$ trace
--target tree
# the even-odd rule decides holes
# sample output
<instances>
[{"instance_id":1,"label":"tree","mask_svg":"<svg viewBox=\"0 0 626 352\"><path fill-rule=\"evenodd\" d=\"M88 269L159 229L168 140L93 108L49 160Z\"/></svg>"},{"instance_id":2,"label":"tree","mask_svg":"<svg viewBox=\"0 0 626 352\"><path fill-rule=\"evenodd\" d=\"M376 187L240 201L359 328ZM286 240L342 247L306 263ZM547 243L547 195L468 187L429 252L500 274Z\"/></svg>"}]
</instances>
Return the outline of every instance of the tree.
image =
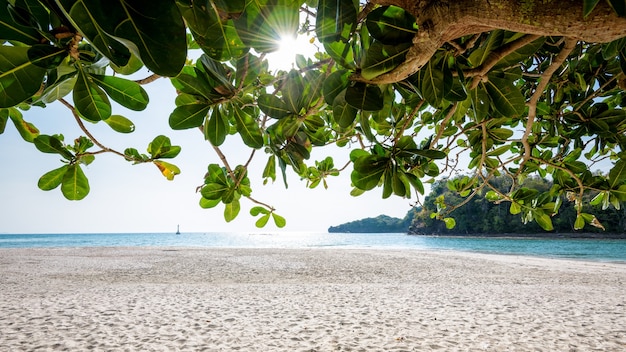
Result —
<instances>
[{"instance_id":1,"label":"tree","mask_svg":"<svg viewBox=\"0 0 626 352\"><path fill-rule=\"evenodd\" d=\"M25 140L42 152L59 154L65 162L41 177L38 186L45 191L59 188L66 199L80 200L89 194L89 183L80 165L90 164L100 153L113 153L132 163L154 163L167 179L173 179L181 170L169 161L181 151L165 136L156 136L143 153L132 146L122 151L111 149L89 132L83 121L105 123L121 133L133 132L133 122L112 110L111 100L128 109L142 111L150 99L141 85L165 75L179 94L168 122L172 129L198 129L223 162L209 165L201 191L200 205L208 209L223 203L226 221L238 216L242 198L257 204L250 210L262 227L272 218L281 227L285 222L270 205L253 198L249 177L261 177L267 182L292 171L313 187L326 183L326 178L351 167L352 196L381 187L383 196L416 197L424 192L424 183L456 172L468 156L466 167L475 173L454 190L470 197L485 193L490 201L510 201L511 209L546 229L552 228L551 215L559 209L561 194L576 203L575 227L602 226L593 215L582 212L583 197L586 191L599 192L594 201L617 207L626 199L626 176L624 88L626 84L626 5L623 0L519 1L491 0L440 1L412 0L373 0L363 4L347 0L112 0L0 0L0 41L0 133L10 119ZM276 50L278 37L299 32L313 32L323 49L314 59L299 56L296 69L286 72L271 72L264 54ZM30 108L44 108L55 101L66 106L85 135L69 143L60 135L42 135L24 116ZM231 165L219 146L237 134L253 159L262 154L269 160L262 175L248 175L248 164ZM311 149L332 143L350 150L351 164L337 168L331 158L309 162ZM550 192L536 192L522 184L531 173L555 180ZM507 175L513 183L506 193L489 183L497 175ZM124 78L144 67L154 73L144 80L134 81ZM187 62L187 51L199 49L204 53L197 61ZM589 170L602 164L611 170L599 176ZM436 216L452 224L444 208Z\"/></svg>"},{"instance_id":2,"label":"tree","mask_svg":"<svg viewBox=\"0 0 626 352\"><path fill-rule=\"evenodd\" d=\"M577 231L573 228L577 215L574 204L569 204L565 197L561 195L559 211L551 217L553 227L549 233L535 222L530 222L530 218L526 216L519 217L516 212L510 210L512 203L508 202L489 202L490 196L483 194L469 198L470 192L460 194L452 189L469 181L469 176L458 176L452 179L443 178L434 183L431 193L427 195L424 201L425 205L420 211L416 213L410 226L409 233L417 234L494 235L512 234L528 236L538 235L543 236L562 234L581 236L597 236L601 232L605 235L623 234L625 229L623 225L624 221L624 213L594 200L599 193L591 190L583 199L583 213L594 214L603 226L599 228L591 228L581 232ZM534 176L528 178L523 185L528 189L543 194L548 194L554 184L547 180ZM436 221L431 215L448 206L455 207L462 203L462 207L454 211L454 221L457 225L453 228L446 228L446 222ZM499 176L490 180L490 184L501 193L508 193L513 183L508 176ZM494 192L492 189L484 192Z\"/></svg>"}]
</instances>

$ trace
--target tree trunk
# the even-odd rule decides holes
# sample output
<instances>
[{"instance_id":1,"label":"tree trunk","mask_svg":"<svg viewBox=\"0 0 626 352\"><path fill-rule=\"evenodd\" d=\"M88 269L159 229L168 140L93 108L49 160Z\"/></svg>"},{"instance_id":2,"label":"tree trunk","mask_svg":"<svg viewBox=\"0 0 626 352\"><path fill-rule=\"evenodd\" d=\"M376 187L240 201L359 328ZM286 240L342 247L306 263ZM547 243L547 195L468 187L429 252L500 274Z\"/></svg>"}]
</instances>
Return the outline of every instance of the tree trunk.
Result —
<instances>
[{"instance_id":1,"label":"tree trunk","mask_svg":"<svg viewBox=\"0 0 626 352\"><path fill-rule=\"evenodd\" d=\"M609 42L626 36L626 18L618 17L605 1L600 1L588 17L583 18L583 0L420 0L371 0L371 2L381 5L393 5L403 8L415 16L419 29L413 41L414 45L407 55L405 62L394 70L374 79L371 83L394 83L405 79L420 69L444 43L465 36L500 29L516 32L546 36L561 36L583 41L599 43Z\"/></svg>"}]
</instances>

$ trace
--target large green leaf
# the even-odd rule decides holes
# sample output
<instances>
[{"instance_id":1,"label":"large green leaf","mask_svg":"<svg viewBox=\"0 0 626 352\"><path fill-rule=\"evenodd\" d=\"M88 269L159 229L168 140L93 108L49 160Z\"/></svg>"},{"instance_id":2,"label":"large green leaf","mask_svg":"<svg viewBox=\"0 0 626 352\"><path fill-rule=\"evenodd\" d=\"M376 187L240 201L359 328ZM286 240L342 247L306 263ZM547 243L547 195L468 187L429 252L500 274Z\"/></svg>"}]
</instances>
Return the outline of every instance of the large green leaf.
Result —
<instances>
[{"instance_id":1,"label":"large green leaf","mask_svg":"<svg viewBox=\"0 0 626 352\"><path fill-rule=\"evenodd\" d=\"M232 109L234 117L236 123L236 127L237 131L245 144L250 147L256 149L261 148L264 144L262 133L261 129L255 120L252 116L248 114L236 104L232 104Z\"/></svg>"},{"instance_id":2,"label":"large green leaf","mask_svg":"<svg viewBox=\"0 0 626 352\"><path fill-rule=\"evenodd\" d=\"M9 109L3 108L1 109L0 110L0 134L4 133L5 128L9 117Z\"/></svg>"},{"instance_id":3,"label":"large green leaf","mask_svg":"<svg viewBox=\"0 0 626 352\"><path fill-rule=\"evenodd\" d=\"M221 199L223 194L228 190L228 185L220 183L209 183L202 187L201 192L201 196L209 200L216 200Z\"/></svg>"},{"instance_id":4,"label":"large green leaf","mask_svg":"<svg viewBox=\"0 0 626 352\"><path fill-rule=\"evenodd\" d=\"M112 115L103 121L108 125L115 131L121 133L130 133L135 130L135 126L133 122L125 117L120 115Z\"/></svg>"},{"instance_id":5,"label":"large green leaf","mask_svg":"<svg viewBox=\"0 0 626 352\"><path fill-rule=\"evenodd\" d=\"M81 34L93 44L98 51L111 60L116 65L122 67L127 65L131 57L129 49L113 37L114 26L112 23L114 20L108 16L114 13L107 13L106 2L103 0L57 0L57 3ZM107 26L106 30L103 26Z\"/></svg>"},{"instance_id":6,"label":"large green leaf","mask_svg":"<svg viewBox=\"0 0 626 352\"><path fill-rule=\"evenodd\" d=\"M20 23L17 23L11 15L9 11L7 11L10 2L6 0L0 0L0 7L3 11L0 11L0 38L3 40L18 41L27 44L35 44L40 43L41 35L35 28L26 26Z\"/></svg>"},{"instance_id":7,"label":"large green leaf","mask_svg":"<svg viewBox=\"0 0 626 352\"><path fill-rule=\"evenodd\" d=\"M406 55L412 45L411 43L405 43L390 45L385 45L381 42L375 41L369 48L366 54L364 63L361 68L361 76L366 79L372 79L382 74L392 70L405 61Z\"/></svg>"},{"instance_id":8,"label":"large green leaf","mask_svg":"<svg viewBox=\"0 0 626 352\"><path fill-rule=\"evenodd\" d=\"M345 99L349 104L358 109L368 111L377 111L383 109L384 102L382 93L379 87L375 85L369 85L358 82L353 85L348 87L346 91Z\"/></svg>"},{"instance_id":9,"label":"large green leaf","mask_svg":"<svg viewBox=\"0 0 626 352\"><path fill-rule=\"evenodd\" d=\"M445 95L452 89L452 77L450 71L437 58L433 58L419 71L416 78L423 97L428 103L435 107L441 106Z\"/></svg>"},{"instance_id":10,"label":"large green leaf","mask_svg":"<svg viewBox=\"0 0 626 352\"><path fill-rule=\"evenodd\" d=\"M510 118L519 116L523 114L525 110L525 101L524 97L518 88L511 81L491 75L489 75L489 80L485 83L481 83L485 88L491 100L493 108L504 117Z\"/></svg>"},{"instance_id":11,"label":"large green leaf","mask_svg":"<svg viewBox=\"0 0 626 352\"><path fill-rule=\"evenodd\" d=\"M91 77L94 82L106 91L106 92L114 101L127 108L132 110L139 111L144 110L147 106L149 99L147 92L138 83L126 79L112 76L106 76L92 75Z\"/></svg>"},{"instance_id":12,"label":"large green leaf","mask_svg":"<svg viewBox=\"0 0 626 352\"><path fill-rule=\"evenodd\" d=\"M71 160L74 156L63 144L63 143L59 138L55 136L44 135L40 135L35 138L33 142L36 148L40 151L44 153L48 153L59 154L63 156L67 160Z\"/></svg>"},{"instance_id":13,"label":"large green leaf","mask_svg":"<svg viewBox=\"0 0 626 352\"><path fill-rule=\"evenodd\" d=\"M615 189L622 185L626 180L626 160L620 159L615 164L610 170L608 179L609 181L609 185L611 189Z\"/></svg>"},{"instance_id":14,"label":"large green leaf","mask_svg":"<svg viewBox=\"0 0 626 352\"><path fill-rule=\"evenodd\" d=\"M257 100L258 105L262 112L273 118L279 119L283 118L287 116L296 114L296 112L291 110L289 106L281 99L271 94L261 94Z\"/></svg>"},{"instance_id":15,"label":"large green leaf","mask_svg":"<svg viewBox=\"0 0 626 352\"><path fill-rule=\"evenodd\" d=\"M333 103L335 97L347 88L349 84L348 78L351 73L347 70L337 70L329 75L324 81L323 86L323 93L325 101L329 105Z\"/></svg>"},{"instance_id":16,"label":"large green leaf","mask_svg":"<svg viewBox=\"0 0 626 352\"><path fill-rule=\"evenodd\" d=\"M169 120L169 124L172 129L177 130L193 128L201 126L211 106L207 104L189 104L187 105L178 106L170 115Z\"/></svg>"},{"instance_id":17,"label":"large green leaf","mask_svg":"<svg viewBox=\"0 0 626 352\"><path fill-rule=\"evenodd\" d=\"M163 135L159 135L153 139L153 140L148 146L147 150L153 159L162 158L172 158L178 155L181 149L180 146L173 146L169 137Z\"/></svg>"},{"instance_id":18,"label":"large green leaf","mask_svg":"<svg viewBox=\"0 0 626 352\"><path fill-rule=\"evenodd\" d=\"M73 90L73 98L76 108L81 115L88 120L93 121L98 121L106 119L111 116L112 109L106 93L93 82L91 76L82 69L78 70L78 77Z\"/></svg>"},{"instance_id":19,"label":"large green leaf","mask_svg":"<svg viewBox=\"0 0 626 352\"><path fill-rule=\"evenodd\" d=\"M203 97L207 100L212 101L219 99L221 96L214 90L215 82L209 81L207 76L189 66L185 66L179 75L171 79L172 84L180 91L187 94Z\"/></svg>"},{"instance_id":20,"label":"large green leaf","mask_svg":"<svg viewBox=\"0 0 626 352\"><path fill-rule=\"evenodd\" d=\"M239 200L235 199L225 205L224 216L224 218L226 222L230 222L236 218L240 211L240 204Z\"/></svg>"},{"instance_id":21,"label":"large green leaf","mask_svg":"<svg viewBox=\"0 0 626 352\"><path fill-rule=\"evenodd\" d=\"M71 200L80 200L86 197L90 190L88 180L81 168L79 164L72 164L67 166L67 170L63 176L61 187L61 190L66 199Z\"/></svg>"},{"instance_id":22,"label":"large green leaf","mask_svg":"<svg viewBox=\"0 0 626 352\"><path fill-rule=\"evenodd\" d=\"M318 3L315 28L318 40L323 43L335 42L340 40L345 42L349 39L351 31L356 27L358 2L351 0L319 0Z\"/></svg>"},{"instance_id":23,"label":"large green leaf","mask_svg":"<svg viewBox=\"0 0 626 352\"><path fill-rule=\"evenodd\" d=\"M291 70L285 79L283 88L281 90L283 97L283 99L287 105L289 110L295 112L293 113L299 114L303 107L301 104L302 97L304 90L304 85L302 77L299 72L295 70Z\"/></svg>"},{"instance_id":24,"label":"large green leaf","mask_svg":"<svg viewBox=\"0 0 626 352\"><path fill-rule=\"evenodd\" d=\"M126 0L91 0L87 1L67 0L59 0L60 5L80 30L89 29L85 34L92 42L103 42L96 47L106 56L120 66L126 65L125 61L117 62L123 50L110 41L112 37L122 43L140 58L143 63L154 73L164 76L176 76L185 63L187 54L186 30L182 17L174 1ZM104 46L108 46L113 51L109 52Z\"/></svg>"},{"instance_id":25,"label":"large green leaf","mask_svg":"<svg viewBox=\"0 0 626 352\"><path fill-rule=\"evenodd\" d=\"M336 96L332 106L333 106L333 117L335 121L339 126L343 128L347 128L352 125L356 118L359 109L357 109L346 102L345 97L345 90Z\"/></svg>"},{"instance_id":26,"label":"large green leaf","mask_svg":"<svg viewBox=\"0 0 626 352\"><path fill-rule=\"evenodd\" d=\"M366 24L370 34L377 40L390 45L397 45L401 43L411 43L412 39L417 31L417 26L415 17L400 7L392 6L383 6L372 11L367 17Z\"/></svg>"},{"instance_id":27,"label":"large green leaf","mask_svg":"<svg viewBox=\"0 0 626 352\"><path fill-rule=\"evenodd\" d=\"M356 69L355 58L354 52L351 43L346 41L339 40L332 42L324 42L324 48L326 52L336 63L342 67L347 69L352 70Z\"/></svg>"},{"instance_id":28,"label":"large green leaf","mask_svg":"<svg viewBox=\"0 0 626 352\"><path fill-rule=\"evenodd\" d=\"M351 175L352 184L356 187L362 190L370 190L377 186L381 178L387 169L389 164L389 159L375 155L369 155L367 156L359 158L354 161L354 169Z\"/></svg>"},{"instance_id":29,"label":"large green leaf","mask_svg":"<svg viewBox=\"0 0 626 352\"><path fill-rule=\"evenodd\" d=\"M0 108L12 107L22 102L37 93L41 87L46 71L46 69L37 65L37 60L33 61L29 58L28 52L29 48L25 47L3 46L0 47Z\"/></svg>"},{"instance_id":30,"label":"large green leaf","mask_svg":"<svg viewBox=\"0 0 626 352\"><path fill-rule=\"evenodd\" d=\"M56 169L50 171L41 176L38 182L38 187L42 190L47 191L52 190L56 188L61 184L68 169L68 165L64 165Z\"/></svg>"},{"instance_id":31,"label":"large green leaf","mask_svg":"<svg viewBox=\"0 0 626 352\"><path fill-rule=\"evenodd\" d=\"M239 37L232 19L228 18L224 19L220 16L221 9L208 3L209 6L200 6L193 2L186 4L178 3L179 8L184 19L185 19L194 38L204 52L212 58L217 60L224 61L242 56L250 50Z\"/></svg>"},{"instance_id":32,"label":"large green leaf","mask_svg":"<svg viewBox=\"0 0 626 352\"><path fill-rule=\"evenodd\" d=\"M224 142L229 130L229 123L227 119L223 116L219 108L214 107L211 115L208 120L205 124L204 132L205 138L211 142L215 146L220 146Z\"/></svg>"}]
</instances>

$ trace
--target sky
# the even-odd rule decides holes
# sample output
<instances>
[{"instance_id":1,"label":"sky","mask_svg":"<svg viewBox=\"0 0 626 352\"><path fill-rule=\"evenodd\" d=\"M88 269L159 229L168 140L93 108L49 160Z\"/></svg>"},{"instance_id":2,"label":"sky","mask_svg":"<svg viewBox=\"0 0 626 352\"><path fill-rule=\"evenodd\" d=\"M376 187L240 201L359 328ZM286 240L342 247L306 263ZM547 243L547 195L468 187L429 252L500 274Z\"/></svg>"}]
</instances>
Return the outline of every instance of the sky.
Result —
<instances>
[{"instance_id":1,"label":"sky","mask_svg":"<svg viewBox=\"0 0 626 352\"><path fill-rule=\"evenodd\" d=\"M284 186L279 174L275 183L262 184L262 171L268 157L258 150L249 172L253 188L252 197L275 207L276 213L286 218L288 224L280 230L271 222L262 230L255 226L256 219L249 215L249 210L254 204L242 199L239 217L229 223L224 220L222 204L212 209L202 209L198 204L200 196L195 189L202 184L207 165L221 161L197 129L178 131L171 130L168 124L169 115L174 109L175 91L168 79L163 78L144 87L150 96L150 103L145 111L134 112L114 104L113 113L125 116L135 122L136 130L130 134L115 133L104 123L92 124L86 123L87 127L98 140L108 147L121 151L128 147L133 147L143 154L149 142L156 136L162 134L170 137L173 145L180 145L183 149L178 157L167 161L176 164L182 171L173 181L167 181L153 164L134 165L111 153L98 155L93 163L82 167L89 180L90 194L82 201L67 201L58 189L44 192L37 187L38 179L48 171L62 166L59 155L41 153L30 143L23 141L10 121L0 139L0 233L109 233L174 232L179 224L181 232L326 232L328 227L381 214L403 218L417 200L394 197L382 200L382 189L376 189L358 197L350 196L350 167L341 176L328 178L329 189L324 189L322 185L310 190L293 172L288 174L288 190ZM63 134L68 142L84 134L77 126L70 111L56 101L44 109L34 107L23 113L25 120L34 123L42 134ZM247 162L249 149L244 148L239 136L231 134L222 148L233 166ZM272 57L284 60L276 64L288 69L297 52L305 52L313 47L300 48L292 42ZM314 150L308 165L322 159L329 153L335 157L335 167L342 167L348 160L348 150L342 149L339 154L334 150Z\"/></svg>"}]
</instances>

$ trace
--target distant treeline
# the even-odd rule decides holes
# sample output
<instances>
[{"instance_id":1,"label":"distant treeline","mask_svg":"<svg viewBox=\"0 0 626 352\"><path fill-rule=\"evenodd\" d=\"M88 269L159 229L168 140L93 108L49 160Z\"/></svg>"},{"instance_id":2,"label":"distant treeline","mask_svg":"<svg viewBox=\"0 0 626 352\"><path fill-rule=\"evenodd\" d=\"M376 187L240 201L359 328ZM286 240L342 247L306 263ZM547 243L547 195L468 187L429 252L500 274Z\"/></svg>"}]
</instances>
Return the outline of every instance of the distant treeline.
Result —
<instances>
[{"instance_id":1,"label":"distant treeline","mask_svg":"<svg viewBox=\"0 0 626 352\"><path fill-rule=\"evenodd\" d=\"M584 205L583 212L594 214L604 227L605 231L588 225L581 231L575 231L573 227L576 217L576 212L572 203L564 198L558 214L552 218L554 231L546 232L534 222L523 223L519 214L514 215L509 212L510 202L492 203L483 196L476 196L450 214L456 221L456 226L452 229L447 229L442 221L431 218L430 214L436 211L435 199L443 195L447 204L459 204L464 200L455 192L449 190L447 186L447 178L434 183L430 194L425 198L423 207L410 210L404 219L393 218L385 215L356 221L329 228L329 232L401 232L418 235L529 235L546 236L562 234L569 234L575 237L585 236L592 237L611 237L610 234L619 234L623 235L626 231L626 212L624 207L618 210L611 206L603 210L601 206ZM540 178L531 178L524 181L524 186L542 192L548 192L553 185L550 181ZM490 181L495 186L505 192L511 185L509 178L500 177ZM588 200L593 198L595 194L588 194Z\"/></svg>"},{"instance_id":2,"label":"distant treeline","mask_svg":"<svg viewBox=\"0 0 626 352\"><path fill-rule=\"evenodd\" d=\"M331 233L344 233L348 232L357 233L407 233L409 228L413 222L413 218L415 214L415 210L411 210L407 214L404 219L401 219L384 215L373 218L367 218L360 220L350 222L336 226L331 226L327 231Z\"/></svg>"}]
</instances>

